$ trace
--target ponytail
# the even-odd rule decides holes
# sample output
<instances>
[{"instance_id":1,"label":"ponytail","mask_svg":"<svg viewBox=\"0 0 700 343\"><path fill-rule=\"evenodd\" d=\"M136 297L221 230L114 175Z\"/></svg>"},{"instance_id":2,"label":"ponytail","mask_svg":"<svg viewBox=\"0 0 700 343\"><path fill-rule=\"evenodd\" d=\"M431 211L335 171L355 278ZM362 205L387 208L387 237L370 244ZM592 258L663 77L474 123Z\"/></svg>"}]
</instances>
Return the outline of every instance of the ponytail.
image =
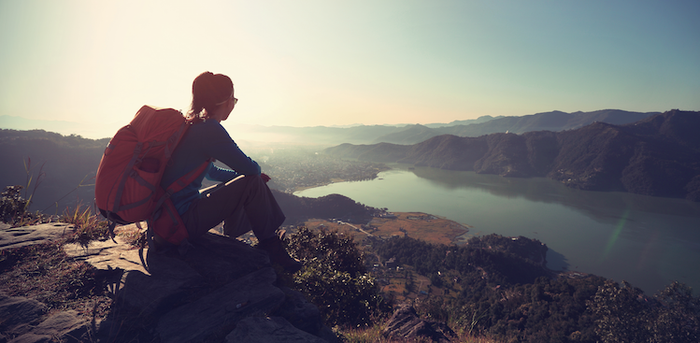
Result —
<instances>
[{"instance_id":1,"label":"ponytail","mask_svg":"<svg viewBox=\"0 0 700 343\"><path fill-rule=\"evenodd\" d=\"M195 78L192 85L192 102L190 111L188 112L187 119L192 122L197 122L208 118L209 114L213 112L221 103L231 96L233 89L233 84L231 80L228 76L221 74L214 74L210 72L204 72Z\"/></svg>"}]
</instances>

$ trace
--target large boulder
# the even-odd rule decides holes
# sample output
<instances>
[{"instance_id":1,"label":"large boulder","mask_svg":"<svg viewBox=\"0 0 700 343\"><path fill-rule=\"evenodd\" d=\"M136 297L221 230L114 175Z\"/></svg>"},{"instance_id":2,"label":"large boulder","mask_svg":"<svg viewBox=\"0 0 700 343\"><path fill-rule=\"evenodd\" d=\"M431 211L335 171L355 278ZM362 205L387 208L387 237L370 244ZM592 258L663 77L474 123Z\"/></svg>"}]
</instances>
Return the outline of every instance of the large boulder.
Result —
<instances>
[{"instance_id":1,"label":"large boulder","mask_svg":"<svg viewBox=\"0 0 700 343\"><path fill-rule=\"evenodd\" d=\"M33 299L0 295L0 342L42 342L57 338L67 342L98 341L229 342L259 340L290 342L338 342L337 338L322 321L318 308L306 301L302 294L278 284L276 271L272 266L266 253L238 240L211 233L193 241L186 253L174 249L139 249L130 245L121 237L117 236L116 241L92 242L86 246L75 244L64 244L64 251L75 260L86 262L97 268L95 275L108 283L106 287L114 300L106 319L98 321L83 317L74 311L48 311L47 306ZM47 242L72 232L72 227L66 225L46 224L19 228L0 227L0 250ZM134 225L119 228L123 232L138 230Z\"/></svg>"},{"instance_id":2,"label":"large boulder","mask_svg":"<svg viewBox=\"0 0 700 343\"><path fill-rule=\"evenodd\" d=\"M99 338L113 336L127 322L132 331L140 334L149 333L155 339L170 342L223 342L229 334L246 318L265 318L272 316L283 318L291 325L285 330L313 336L323 341L333 341L338 340L323 323L316 307L277 285L277 276L266 253L238 240L212 233L208 233L193 242L185 254L175 249L158 252L146 249L139 253L145 272L138 268L124 271L121 283L117 288L116 300L106 321L100 325ZM276 330L273 326L265 325L255 330ZM317 311L309 310L309 305Z\"/></svg>"}]
</instances>

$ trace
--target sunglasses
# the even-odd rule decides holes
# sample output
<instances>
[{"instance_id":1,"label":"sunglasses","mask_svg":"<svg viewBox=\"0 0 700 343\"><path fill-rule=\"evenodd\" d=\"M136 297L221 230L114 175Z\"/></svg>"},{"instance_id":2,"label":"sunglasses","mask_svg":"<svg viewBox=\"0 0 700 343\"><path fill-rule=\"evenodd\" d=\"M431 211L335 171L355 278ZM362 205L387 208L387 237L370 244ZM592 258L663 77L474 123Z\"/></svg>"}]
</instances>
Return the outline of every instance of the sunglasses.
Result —
<instances>
[{"instance_id":1,"label":"sunglasses","mask_svg":"<svg viewBox=\"0 0 700 343\"><path fill-rule=\"evenodd\" d=\"M235 106L237 104L238 100L237 98L233 97L233 95L231 95L231 99L233 99L233 105ZM215 106L219 106L227 102L230 99L227 99L223 101L215 104Z\"/></svg>"}]
</instances>

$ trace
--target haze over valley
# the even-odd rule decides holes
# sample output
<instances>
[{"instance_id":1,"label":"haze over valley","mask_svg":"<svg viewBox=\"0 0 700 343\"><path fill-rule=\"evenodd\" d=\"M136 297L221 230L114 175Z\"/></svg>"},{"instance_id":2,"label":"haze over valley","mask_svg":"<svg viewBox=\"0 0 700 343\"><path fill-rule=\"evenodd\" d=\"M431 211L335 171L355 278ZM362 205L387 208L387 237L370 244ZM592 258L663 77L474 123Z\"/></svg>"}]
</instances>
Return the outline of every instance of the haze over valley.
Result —
<instances>
[{"instance_id":1,"label":"haze over valley","mask_svg":"<svg viewBox=\"0 0 700 343\"><path fill-rule=\"evenodd\" d=\"M345 143L356 144L393 143L398 144L414 144L439 135L448 134L465 137L476 137L498 132L522 133L530 131L559 131L579 128L597 121L618 125L634 122L658 113L659 112L633 112L621 110L597 110L599 111L566 113L561 111L553 111L520 116L498 117L487 116L466 120L457 120L447 123L410 124L392 125L363 125L359 124L342 127L315 126L303 127L259 125L250 125L244 124L231 127L229 131L237 142L253 144L285 143L326 146L337 145ZM96 127L83 123L60 121L40 121L5 115L0 117L0 129L29 130L37 128L66 135L78 135L86 138L110 138L123 123L109 131L104 130L102 136L95 137Z\"/></svg>"}]
</instances>

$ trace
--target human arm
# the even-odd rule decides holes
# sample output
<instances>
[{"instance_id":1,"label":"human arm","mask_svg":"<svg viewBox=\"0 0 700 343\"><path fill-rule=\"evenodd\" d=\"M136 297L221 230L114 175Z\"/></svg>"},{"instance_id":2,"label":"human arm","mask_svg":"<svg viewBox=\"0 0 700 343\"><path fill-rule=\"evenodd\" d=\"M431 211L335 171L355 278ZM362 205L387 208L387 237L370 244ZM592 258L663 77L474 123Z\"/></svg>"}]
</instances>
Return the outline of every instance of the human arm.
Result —
<instances>
[{"instance_id":1,"label":"human arm","mask_svg":"<svg viewBox=\"0 0 700 343\"><path fill-rule=\"evenodd\" d=\"M202 137L206 142L204 148L206 155L223 163L231 169L227 169L213 166L209 174L216 178L211 178L217 180L228 177L233 178L240 175L260 175L261 171L260 166L253 160L245 154L231 138L226 131L220 124L215 122L206 124L211 125L206 132L206 137Z\"/></svg>"}]
</instances>

